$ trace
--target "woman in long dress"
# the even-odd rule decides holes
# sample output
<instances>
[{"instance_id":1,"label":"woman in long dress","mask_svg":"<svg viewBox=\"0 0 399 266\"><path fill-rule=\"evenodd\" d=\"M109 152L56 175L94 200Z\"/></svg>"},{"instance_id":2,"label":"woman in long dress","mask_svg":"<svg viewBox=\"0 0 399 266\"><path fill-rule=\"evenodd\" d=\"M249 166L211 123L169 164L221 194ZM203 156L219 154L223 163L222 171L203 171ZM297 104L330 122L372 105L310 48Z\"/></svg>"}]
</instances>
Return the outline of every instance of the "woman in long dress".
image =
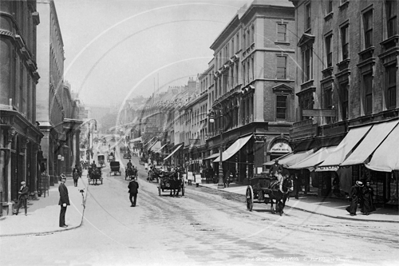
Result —
<instances>
[{"instance_id":1,"label":"woman in long dress","mask_svg":"<svg viewBox=\"0 0 399 266\"><path fill-rule=\"evenodd\" d=\"M346 209L350 214L352 216L356 215L357 208L359 201L361 189L363 187L363 183L360 181L356 181L355 185L352 186L350 194L351 200L351 204Z\"/></svg>"},{"instance_id":2,"label":"woman in long dress","mask_svg":"<svg viewBox=\"0 0 399 266\"><path fill-rule=\"evenodd\" d=\"M374 195L374 191L372 187L370 186L370 182L366 182L366 184L362 189L363 203L363 207L362 212L364 215L368 215L372 212L376 210L376 209L373 202Z\"/></svg>"}]
</instances>

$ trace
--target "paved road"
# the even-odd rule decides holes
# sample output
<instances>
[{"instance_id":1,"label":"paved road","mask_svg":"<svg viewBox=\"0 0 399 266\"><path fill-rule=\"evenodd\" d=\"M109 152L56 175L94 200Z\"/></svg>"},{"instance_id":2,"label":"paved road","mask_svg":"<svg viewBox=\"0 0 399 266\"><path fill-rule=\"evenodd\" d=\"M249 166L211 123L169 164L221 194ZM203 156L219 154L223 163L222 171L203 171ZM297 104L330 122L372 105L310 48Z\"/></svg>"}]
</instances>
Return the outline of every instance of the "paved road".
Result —
<instances>
[{"instance_id":1,"label":"paved road","mask_svg":"<svg viewBox=\"0 0 399 266\"><path fill-rule=\"evenodd\" d=\"M42 236L18 237L1 239L0 247L4 256L0 256L0 265L167 265L260 265L279 262L285 265L314 265L327 264L364 265L378 263L382 265L390 265L397 261L398 229L396 224L362 223L332 219L321 216L314 216L304 212L293 210L281 217L270 213L267 207L264 211L248 212L239 198L233 200L226 198L225 192L187 186L185 197L170 197L168 193L158 196L157 184L145 182L146 176L143 167L139 166L139 186L138 207L132 208L128 199L127 184L123 176L106 176L103 185L88 186L87 202L83 226L75 230ZM137 158L133 158L133 163L137 166Z\"/></svg>"}]
</instances>

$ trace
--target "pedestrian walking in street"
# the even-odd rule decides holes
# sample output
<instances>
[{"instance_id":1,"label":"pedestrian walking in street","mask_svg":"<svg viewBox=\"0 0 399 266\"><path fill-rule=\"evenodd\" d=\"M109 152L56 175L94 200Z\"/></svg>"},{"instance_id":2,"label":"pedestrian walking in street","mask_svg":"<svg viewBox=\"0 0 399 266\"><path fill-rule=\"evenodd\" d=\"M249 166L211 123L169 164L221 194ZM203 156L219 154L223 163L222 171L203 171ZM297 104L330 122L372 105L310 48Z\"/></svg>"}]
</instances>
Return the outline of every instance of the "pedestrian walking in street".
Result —
<instances>
[{"instance_id":1,"label":"pedestrian walking in street","mask_svg":"<svg viewBox=\"0 0 399 266\"><path fill-rule=\"evenodd\" d=\"M76 164L73 170L73 177L74 185L76 188L78 184L78 180L80 176L80 172L78 167Z\"/></svg>"},{"instance_id":2,"label":"pedestrian walking in street","mask_svg":"<svg viewBox=\"0 0 399 266\"><path fill-rule=\"evenodd\" d=\"M359 201L359 199L361 196L361 189L363 186L363 182L359 181L356 181L355 185L352 186L350 191L351 203L346 209L350 214L351 216L355 216L356 214L357 209Z\"/></svg>"},{"instance_id":3,"label":"pedestrian walking in street","mask_svg":"<svg viewBox=\"0 0 399 266\"><path fill-rule=\"evenodd\" d=\"M374 196L374 191L372 187L371 188L370 183L371 182L367 181L365 186L362 189L363 205L361 211L364 215L368 215L372 212L376 210L373 200Z\"/></svg>"},{"instance_id":4,"label":"pedestrian walking in street","mask_svg":"<svg viewBox=\"0 0 399 266\"><path fill-rule=\"evenodd\" d=\"M299 197L299 191L301 191L301 179L300 181L299 177L297 173L294 173L292 177L293 178L295 195L295 199L298 199Z\"/></svg>"},{"instance_id":5,"label":"pedestrian walking in street","mask_svg":"<svg viewBox=\"0 0 399 266\"><path fill-rule=\"evenodd\" d=\"M69 199L68 190L65 184L66 180L66 176L63 174L61 174L61 182L58 189L59 191L60 196L59 203L61 210L60 208L59 225L61 227L66 227L69 226L65 224L65 217L67 209L67 206L70 205Z\"/></svg>"},{"instance_id":6,"label":"pedestrian walking in street","mask_svg":"<svg viewBox=\"0 0 399 266\"><path fill-rule=\"evenodd\" d=\"M27 202L29 189L26 185L26 183L27 182L23 181L21 182L21 186L18 193L18 204L16 210L16 215L18 215L19 211L20 208L22 203L25 209L25 216L27 216Z\"/></svg>"},{"instance_id":7,"label":"pedestrian walking in street","mask_svg":"<svg viewBox=\"0 0 399 266\"><path fill-rule=\"evenodd\" d=\"M129 183L128 187L129 189L129 199L131 203L131 207L135 207L136 205L138 191L139 185L135 178L133 178Z\"/></svg>"}]
</instances>

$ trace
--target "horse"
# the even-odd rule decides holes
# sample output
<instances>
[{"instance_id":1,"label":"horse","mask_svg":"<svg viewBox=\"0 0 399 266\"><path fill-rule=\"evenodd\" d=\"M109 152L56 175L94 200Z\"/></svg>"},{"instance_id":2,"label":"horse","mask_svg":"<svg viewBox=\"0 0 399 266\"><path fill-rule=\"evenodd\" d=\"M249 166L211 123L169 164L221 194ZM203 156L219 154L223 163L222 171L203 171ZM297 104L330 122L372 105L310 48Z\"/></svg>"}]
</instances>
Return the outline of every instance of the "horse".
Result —
<instances>
[{"instance_id":1,"label":"horse","mask_svg":"<svg viewBox=\"0 0 399 266\"><path fill-rule=\"evenodd\" d=\"M271 182L267 191L271 204L272 213L278 213L281 215L283 214L283 210L286 202L289 197L290 192L294 191L293 190L293 181L290 175L284 175L284 176L280 174L277 180ZM274 207L274 202L276 206Z\"/></svg>"},{"instance_id":2,"label":"horse","mask_svg":"<svg viewBox=\"0 0 399 266\"><path fill-rule=\"evenodd\" d=\"M132 178L136 177L137 173L137 170L135 168L129 167L128 167L125 172L125 179L129 177L130 179L134 179Z\"/></svg>"}]
</instances>

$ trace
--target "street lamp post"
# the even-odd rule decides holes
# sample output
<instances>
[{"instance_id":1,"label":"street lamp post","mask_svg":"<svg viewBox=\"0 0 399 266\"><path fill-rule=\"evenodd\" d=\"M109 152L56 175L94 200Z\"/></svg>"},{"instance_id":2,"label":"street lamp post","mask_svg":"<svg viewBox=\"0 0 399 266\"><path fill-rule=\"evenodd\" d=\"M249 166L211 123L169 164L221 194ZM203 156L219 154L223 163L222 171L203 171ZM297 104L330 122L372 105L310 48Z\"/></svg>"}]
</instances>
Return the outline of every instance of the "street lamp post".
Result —
<instances>
[{"instance_id":1,"label":"street lamp post","mask_svg":"<svg viewBox=\"0 0 399 266\"><path fill-rule=\"evenodd\" d=\"M220 189L224 188L223 173L223 157L222 159L223 153L223 129L221 129L221 122L219 125L220 140L219 155L219 166L218 177L219 175L218 184L218 189ZM214 123L215 121L215 115L213 111L211 111L210 115L209 113L210 118L209 121L210 123ZM224 117L221 115L217 116L220 117Z\"/></svg>"}]
</instances>

